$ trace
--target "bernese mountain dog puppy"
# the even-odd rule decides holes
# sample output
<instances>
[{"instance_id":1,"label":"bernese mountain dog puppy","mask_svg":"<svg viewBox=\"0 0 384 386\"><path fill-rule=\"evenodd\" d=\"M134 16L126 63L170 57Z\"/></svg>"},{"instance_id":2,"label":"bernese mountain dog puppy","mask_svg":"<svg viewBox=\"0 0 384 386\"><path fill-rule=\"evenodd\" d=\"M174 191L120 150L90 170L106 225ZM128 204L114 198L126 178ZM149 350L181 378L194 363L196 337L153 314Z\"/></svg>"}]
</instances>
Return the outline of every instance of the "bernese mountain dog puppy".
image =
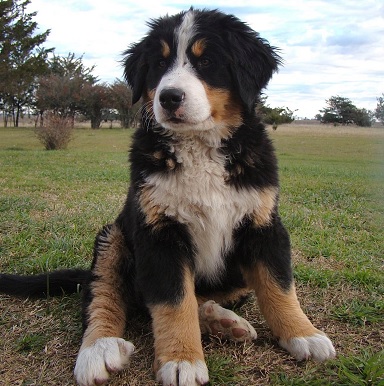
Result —
<instances>
[{"instance_id":1,"label":"bernese mountain dog puppy","mask_svg":"<svg viewBox=\"0 0 384 386\"><path fill-rule=\"evenodd\" d=\"M140 305L144 305L152 317L155 352L154 367L158 381L165 385L184 386L205 385L209 380L201 340L201 333L217 334L226 338L241 341L254 339L257 333L248 322L222 305L237 303L250 291L254 291L261 311L280 345L298 360L312 359L322 361L335 356L335 350L329 338L311 324L298 303L292 274L289 236L278 214L279 187L277 165L273 146L255 109L259 96L281 61L277 51L248 26L233 16L216 11L190 9L189 11L151 21L149 34L125 52L125 77L133 92L133 103L143 101L141 125L135 133L130 154L131 168L131 182L124 208L114 223L105 227L96 238L91 271L71 270L49 273L51 294L75 291L79 282L84 288L83 323L84 333L74 372L77 381L81 386L99 385L107 381L111 373L122 370L134 349L133 344L123 339L127 317ZM18 295L37 295L45 291L46 275L30 277L2 275L0 279L0 291Z\"/></svg>"}]
</instances>

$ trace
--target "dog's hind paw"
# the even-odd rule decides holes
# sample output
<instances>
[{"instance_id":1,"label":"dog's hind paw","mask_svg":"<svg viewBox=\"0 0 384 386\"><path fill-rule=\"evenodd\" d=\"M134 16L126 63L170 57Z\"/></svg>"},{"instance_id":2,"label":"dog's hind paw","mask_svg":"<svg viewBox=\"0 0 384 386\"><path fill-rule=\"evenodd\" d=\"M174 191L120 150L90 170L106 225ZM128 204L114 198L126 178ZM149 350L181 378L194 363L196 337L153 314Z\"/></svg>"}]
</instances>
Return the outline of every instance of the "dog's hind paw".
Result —
<instances>
[{"instance_id":1,"label":"dog's hind paw","mask_svg":"<svg viewBox=\"0 0 384 386\"><path fill-rule=\"evenodd\" d=\"M161 366L157 373L157 381L162 383L165 386L198 386L207 384L209 381L208 370L205 362L201 360L198 360L193 363L186 361L170 361Z\"/></svg>"},{"instance_id":2,"label":"dog's hind paw","mask_svg":"<svg viewBox=\"0 0 384 386\"><path fill-rule=\"evenodd\" d=\"M336 356L336 352L332 343L328 337L321 332L319 332L311 336L303 337L296 337L286 340L280 340L279 342L280 346L287 350L293 357L300 361L307 360L311 358L315 361L320 362L330 359L334 358Z\"/></svg>"},{"instance_id":3,"label":"dog's hind paw","mask_svg":"<svg viewBox=\"0 0 384 386\"><path fill-rule=\"evenodd\" d=\"M206 302L199 307L199 321L202 334L207 333L221 337L225 339L228 339L240 342L255 340L257 336L255 329L251 326L249 322L232 311L224 308L212 300Z\"/></svg>"},{"instance_id":4,"label":"dog's hind paw","mask_svg":"<svg viewBox=\"0 0 384 386\"><path fill-rule=\"evenodd\" d=\"M111 374L120 371L129 363L129 359L134 350L133 344L121 338L111 337L97 339L94 344L81 350L78 355L74 372L77 383L81 386L99 386L105 384L109 379Z\"/></svg>"}]
</instances>

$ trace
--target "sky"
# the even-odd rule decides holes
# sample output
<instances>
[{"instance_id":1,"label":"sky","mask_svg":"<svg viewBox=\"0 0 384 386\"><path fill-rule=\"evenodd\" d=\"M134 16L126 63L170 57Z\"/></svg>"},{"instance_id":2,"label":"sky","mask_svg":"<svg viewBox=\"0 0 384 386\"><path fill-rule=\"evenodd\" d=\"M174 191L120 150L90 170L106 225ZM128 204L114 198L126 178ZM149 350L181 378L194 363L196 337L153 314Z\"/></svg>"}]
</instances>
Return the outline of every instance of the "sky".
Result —
<instances>
[{"instance_id":1,"label":"sky","mask_svg":"<svg viewBox=\"0 0 384 386\"><path fill-rule=\"evenodd\" d=\"M279 48L284 64L270 82L265 92L270 107L287 107L294 111L297 118L313 118L326 104L326 100L337 95L348 98L359 108L375 109L378 97L384 93L384 2L380 0L297 0L291 2L286 0L246 0L175 1L85 0L31 0L28 10L38 12L34 19L38 24L40 33L50 28L50 34L43 47L49 48L54 47L56 55L67 56L69 52L75 53L76 57L83 55L83 63L89 67L96 65L93 74L103 82L112 82L117 78L122 79L122 53L129 45L142 39L148 31L146 21L167 14L171 15L187 9L192 5L196 8L218 9L236 16L245 22L271 44Z\"/></svg>"}]
</instances>

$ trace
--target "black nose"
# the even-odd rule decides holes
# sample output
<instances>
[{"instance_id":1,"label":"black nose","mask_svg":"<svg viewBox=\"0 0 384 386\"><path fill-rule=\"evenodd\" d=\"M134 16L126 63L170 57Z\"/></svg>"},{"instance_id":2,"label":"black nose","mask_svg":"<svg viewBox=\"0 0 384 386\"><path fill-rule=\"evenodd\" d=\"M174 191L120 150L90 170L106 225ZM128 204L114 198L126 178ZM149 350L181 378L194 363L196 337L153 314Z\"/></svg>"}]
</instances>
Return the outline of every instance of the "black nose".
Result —
<instances>
[{"instance_id":1,"label":"black nose","mask_svg":"<svg viewBox=\"0 0 384 386\"><path fill-rule=\"evenodd\" d=\"M175 88L169 88L161 91L159 98L160 103L163 108L169 111L175 111L181 104L184 99L185 95L185 94L182 90Z\"/></svg>"}]
</instances>

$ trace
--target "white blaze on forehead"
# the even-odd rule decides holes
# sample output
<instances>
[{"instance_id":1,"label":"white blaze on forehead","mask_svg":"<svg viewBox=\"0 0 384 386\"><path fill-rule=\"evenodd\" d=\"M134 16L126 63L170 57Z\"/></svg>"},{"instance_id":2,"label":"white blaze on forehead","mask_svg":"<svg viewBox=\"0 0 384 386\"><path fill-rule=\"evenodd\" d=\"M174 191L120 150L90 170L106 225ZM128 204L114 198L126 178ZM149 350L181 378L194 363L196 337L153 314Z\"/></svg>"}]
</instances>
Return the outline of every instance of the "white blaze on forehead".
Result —
<instances>
[{"instance_id":1,"label":"white blaze on forehead","mask_svg":"<svg viewBox=\"0 0 384 386\"><path fill-rule=\"evenodd\" d=\"M153 109L157 122L167 129L184 130L190 129L199 130L210 130L216 125L211 117L211 107L203 84L196 74L194 69L187 56L187 49L196 33L195 15L194 11L190 11L185 14L180 26L175 30L175 39L177 46L177 56L174 63L170 67L157 86L154 98ZM184 94L184 98L180 106L177 110L172 112L174 117L180 119L180 122L174 123L170 120L171 114L161 106L160 99L160 95L162 91L171 88L175 88L181 90Z\"/></svg>"},{"instance_id":2,"label":"white blaze on forehead","mask_svg":"<svg viewBox=\"0 0 384 386\"><path fill-rule=\"evenodd\" d=\"M177 45L177 58L178 64L184 65L187 61L186 51L189 44L191 40L194 36L196 31L195 30L195 25L194 18L195 20L195 15L193 11L188 11L184 16L183 20L180 26L176 29L175 34Z\"/></svg>"}]
</instances>

